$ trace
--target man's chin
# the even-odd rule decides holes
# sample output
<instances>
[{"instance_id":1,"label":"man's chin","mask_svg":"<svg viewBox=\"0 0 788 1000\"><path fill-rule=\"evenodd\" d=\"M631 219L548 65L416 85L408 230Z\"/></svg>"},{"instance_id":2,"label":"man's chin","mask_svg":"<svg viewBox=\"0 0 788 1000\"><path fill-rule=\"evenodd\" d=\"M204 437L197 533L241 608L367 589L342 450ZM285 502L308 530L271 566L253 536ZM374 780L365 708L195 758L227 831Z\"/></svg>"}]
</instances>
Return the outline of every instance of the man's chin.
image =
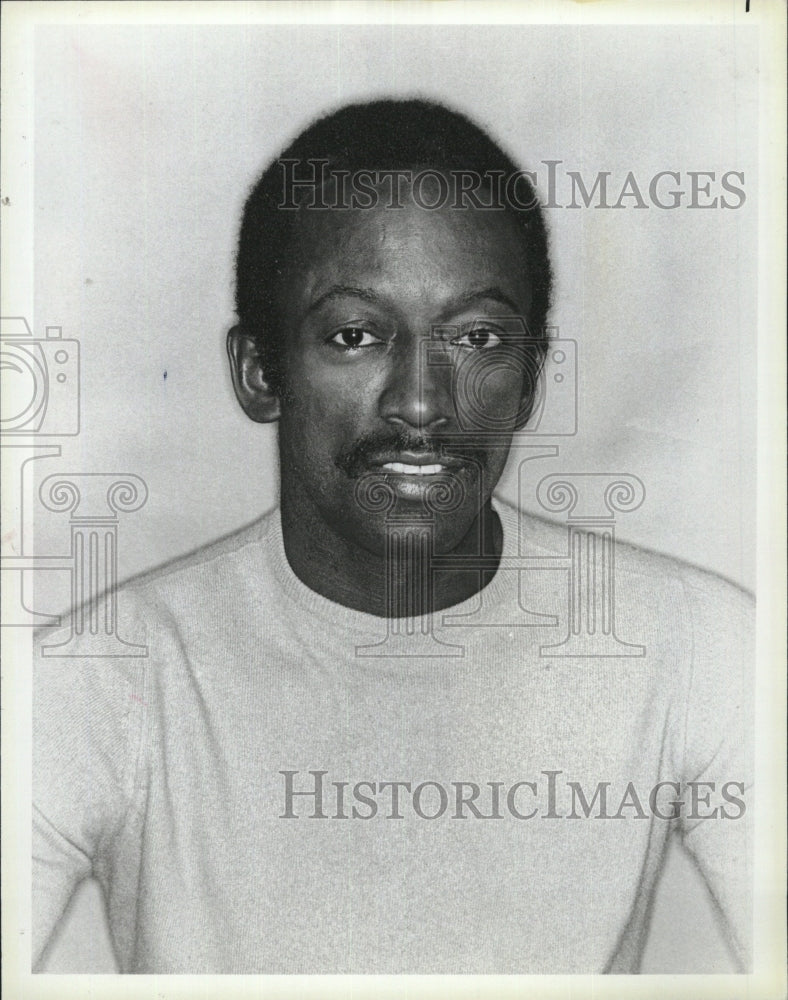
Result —
<instances>
[{"instance_id":1,"label":"man's chin","mask_svg":"<svg viewBox=\"0 0 788 1000\"><path fill-rule=\"evenodd\" d=\"M413 496L408 489L392 506L378 512L358 511L353 518L345 517L337 520L335 528L353 548L362 548L378 558L389 558L396 552L399 560L420 559L427 553L435 555L447 555L461 549L466 555L481 552L480 509L476 506L466 506L447 512L434 512L424 507L421 495Z\"/></svg>"}]
</instances>

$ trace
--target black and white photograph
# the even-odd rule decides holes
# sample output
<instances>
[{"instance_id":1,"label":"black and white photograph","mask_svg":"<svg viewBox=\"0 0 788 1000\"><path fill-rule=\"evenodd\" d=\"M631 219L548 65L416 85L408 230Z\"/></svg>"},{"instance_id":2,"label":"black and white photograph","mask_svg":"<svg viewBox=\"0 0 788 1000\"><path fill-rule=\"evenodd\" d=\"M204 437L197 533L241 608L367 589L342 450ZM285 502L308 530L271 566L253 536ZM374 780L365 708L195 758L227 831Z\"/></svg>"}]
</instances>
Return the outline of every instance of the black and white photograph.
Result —
<instances>
[{"instance_id":1,"label":"black and white photograph","mask_svg":"<svg viewBox=\"0 0 788 1000\"><path fill-rule=\"evenodd\" d=\"M592 975L595 995L650 980L664 996L780 997L785 991L784 300L785 4L740 1L714 4L181 4L5 3L2 358L4 811L4 956L18 996L57 996L96 975L109 991L133 973L136 996L185 996L232 987L272 995L479 996L569 995Z\"/></svg>"}]
</instances>

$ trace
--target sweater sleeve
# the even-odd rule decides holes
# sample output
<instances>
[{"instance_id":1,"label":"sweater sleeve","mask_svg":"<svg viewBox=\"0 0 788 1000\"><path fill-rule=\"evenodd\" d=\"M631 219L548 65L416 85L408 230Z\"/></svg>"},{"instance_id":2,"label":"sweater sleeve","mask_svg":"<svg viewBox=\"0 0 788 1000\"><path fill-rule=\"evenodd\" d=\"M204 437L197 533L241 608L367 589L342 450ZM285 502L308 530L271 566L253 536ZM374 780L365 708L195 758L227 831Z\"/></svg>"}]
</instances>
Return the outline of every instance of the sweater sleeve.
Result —
<instances>
[{"instance_id":1,"label":"sweater sleeve","mask_svg":"<svg viewBox=\"0 0 788 1000\"><path fill-rule=\"evenodd\" d=\"M752 930L752 851L753 787L754 605L751 596L728 582L704 573L687 572L684 582L691 620L691 661L686 702L683 767L685 798L681 827L684 843L696 862L723 917L728 936L743 971L750 967Z\"/></svg>"},{"instance_id":2,"label":"sweater sleeve","mask_svg":"<svg viewBox=\"0 0 788 1000\"><path fill-rule=\"evenodd\" d=\"M65 640L68 634L47 632L37 637L34 647L33 676L32 867L33 966L34 970L78 883L91 874L95 857L109 846L113 834L121 825L132 797L144 722L144 658L78 656L79 648L69 647L69 657L42 655L42 645Z\"/></svg>"}]
</instances>

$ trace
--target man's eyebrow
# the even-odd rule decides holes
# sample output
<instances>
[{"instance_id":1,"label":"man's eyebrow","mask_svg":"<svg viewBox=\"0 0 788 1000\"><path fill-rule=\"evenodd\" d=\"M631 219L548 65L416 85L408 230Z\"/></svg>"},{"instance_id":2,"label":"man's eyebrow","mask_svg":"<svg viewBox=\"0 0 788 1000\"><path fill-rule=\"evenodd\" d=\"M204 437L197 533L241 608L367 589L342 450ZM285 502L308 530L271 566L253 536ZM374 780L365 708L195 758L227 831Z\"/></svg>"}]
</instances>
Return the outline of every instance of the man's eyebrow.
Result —
<instances>
[{"instance_id":1,"label":"man's eyebrow","mask_svg":"<svg viewBox=\"0 0 788 1000\"><path fill-rule=\"evenodd\" d=\"M376 293L369 289L354 286L344 285L334 285L312 302L311 302L306 311L307 315L319 309L327 302L335 298L348 297L356 297L374 304L380 304L382 300Z\"/></svg>"},{"instance_id":2,"label":"man's eyebrow","mask_svg":"<svg viewBox=\"0 0 788 1000\"><path fill-rule=\"evenodd\" d=\"M484 300L496 301L510 309L518 316L522 311L521 307L498 286L491 286L486 288L469 292L462 295L443 311L443 315L447 316L460 311L468 306Z\"/></svg>"},{"instance_id":3,"label":"man's eyebrow","mask_svg":"<svg viewBox=\"0 0 788 1000\"><path fill-rule=\"evenodd\" d=\"M485 300L496 301L509 309L516 315L521 314L521 307L498 286L490 286L485 288L464 293L445 307L442 312L442 317L446 317L458 312L471 305ZM370 289L357 286L338 284L330 287L307 307L306 314L308 315L318 310L327 302L336 298L349 297L355 297L377 305L385 304L385 299Z\"/></svg>"}]
</instances>

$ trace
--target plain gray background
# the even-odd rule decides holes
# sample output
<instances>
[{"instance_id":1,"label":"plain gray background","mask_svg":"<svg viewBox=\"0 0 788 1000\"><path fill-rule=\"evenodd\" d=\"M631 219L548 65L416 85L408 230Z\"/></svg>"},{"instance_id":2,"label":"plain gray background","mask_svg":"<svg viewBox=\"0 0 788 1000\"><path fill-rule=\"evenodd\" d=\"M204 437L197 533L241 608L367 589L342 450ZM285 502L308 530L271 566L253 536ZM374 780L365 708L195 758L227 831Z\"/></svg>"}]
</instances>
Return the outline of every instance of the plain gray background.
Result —
<instances>
[{"instance_id":1,"label":"plain gray background","mask_svg":"<svg viewBox=\"0 0 788 1000\"><path fill-rule=\"evenodd\" d=\"M552 323L579 345L580 423L576 437L560 440L560 458L540 461L521 485L513 462L500 491L536 511L535 483L550 472L617 472L638 475L647 488L644 506L619 521L619 536L709 568L752 588L755 569L755 393L757 206L757 32L734 27L376 26L214 26L38 27L36 37L34 333L56 324L82 344L82 430L77 438L61 439L62 457L38 461L38 472L132 472L145 479L149 502L120 524L120 576L133 576L248 522L276 501L275 431L247 421L234 401L224 354L224 336L232 321L233 251L243 199L264 165L314 116L348 101L383 95L423 95L444 101L475 117L544 183L544 160L562 160L559 176L576 169L590 182L598 171L609 171L614 198L631 170L644 192L657 171L677 170L687 192L690 170L720 174L743 171L746 203L734 210L676 208L548 209L557 279ZM727 961L707 903L685 860L677 856L668 868L673 888L661 889L648 961L660 970L725 971ZM88 889L49 968L96 969L108 960L103 943L73 944L97 914ZM68 550L68 518L35 510L37 554ZM67 601L67 580L55 573L39 575L35 610L57 612ZM569 201L565 176L558 196Z\"/></svg>"}]
</instances>

